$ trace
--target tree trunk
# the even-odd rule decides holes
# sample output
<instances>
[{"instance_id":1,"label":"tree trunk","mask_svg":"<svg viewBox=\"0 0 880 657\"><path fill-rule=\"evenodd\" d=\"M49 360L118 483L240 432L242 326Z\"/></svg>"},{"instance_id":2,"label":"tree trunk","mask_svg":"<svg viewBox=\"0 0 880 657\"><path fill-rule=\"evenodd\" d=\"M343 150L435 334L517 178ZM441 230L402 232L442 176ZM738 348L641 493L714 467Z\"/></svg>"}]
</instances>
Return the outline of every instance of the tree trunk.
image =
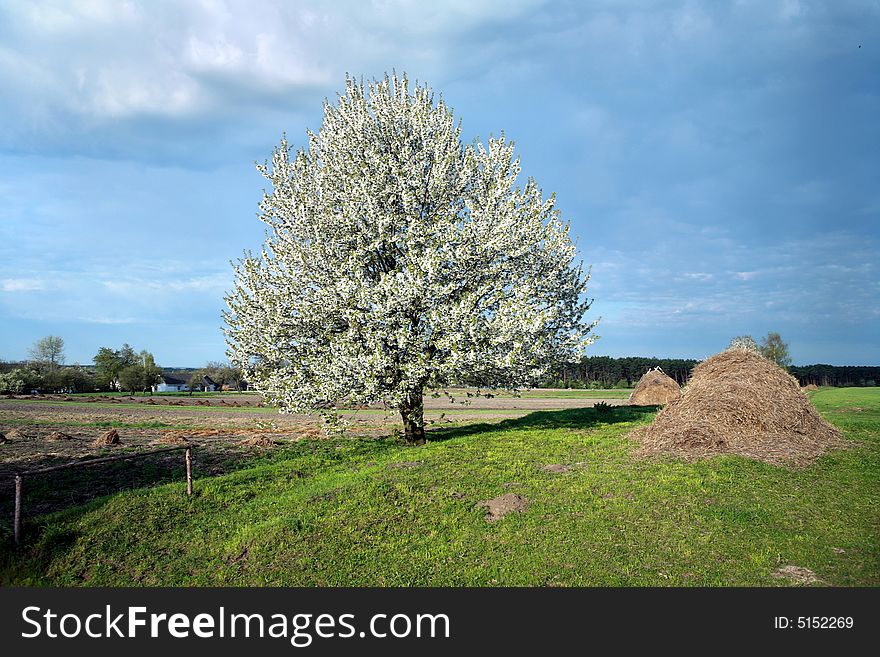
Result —
<instances>
[{"instance_id":1,"label":"tree trunk","mask_svg":"<svg viewBox=\"0 0 880 657\"><path fill-rule=\"evenodd\" d=\"M404 438L407 443L425 443L425 431L423 399L423 395L421 390L410 393L406 401L400 406L400 411L404 427Z\"/></svg>"}]
</instances>

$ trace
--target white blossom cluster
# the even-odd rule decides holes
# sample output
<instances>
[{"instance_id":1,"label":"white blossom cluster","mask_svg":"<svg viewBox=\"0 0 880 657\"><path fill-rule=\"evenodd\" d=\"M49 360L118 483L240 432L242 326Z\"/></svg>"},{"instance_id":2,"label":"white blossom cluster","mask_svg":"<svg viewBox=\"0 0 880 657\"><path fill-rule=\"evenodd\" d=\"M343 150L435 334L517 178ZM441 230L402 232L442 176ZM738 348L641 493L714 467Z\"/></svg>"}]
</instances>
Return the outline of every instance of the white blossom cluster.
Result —
<instances>
[{"instance_id":1,"label":"white blossom cluster","mask_svg":"<svg viewBox=\"0 0 880 657\"><path fill-rule=\"evenodd\" d=\"M752 337L747 335L733 337L730 342L727 349L730 350L744 350L756 353L760 353L760 349L758 345Z\"/></svg>"},{"instance_id":2,"label":"white blossom cluster","mask_svg":"<svg viewBox=\"0 0 880 657\"><path fill-rule=\"evenodd\" d=\"M334 104L325 101L323 126L317 134L308 132L308 147L294 153L285 137L260 171L272 185L260 203L261 220L267 224L267 238L259 256L247 252L235 267L235 289L227 296L226 331L230 357L251 385L286 412L318 411L333 418L337 404L384 402L421 427L423 389L458 384L514 389L543 378L553 361L577 358L592 339L588 334L595 323L583 319L590 303L584 296L589 275L575 259L576 248L553 203L530 178L522 189L514 186L521 167L511 142L502 137L465 146L450 108L425 85L411 88L406 76L387 76L366 85L347 78L345 94Z\"/></svg>"}]
</instances>

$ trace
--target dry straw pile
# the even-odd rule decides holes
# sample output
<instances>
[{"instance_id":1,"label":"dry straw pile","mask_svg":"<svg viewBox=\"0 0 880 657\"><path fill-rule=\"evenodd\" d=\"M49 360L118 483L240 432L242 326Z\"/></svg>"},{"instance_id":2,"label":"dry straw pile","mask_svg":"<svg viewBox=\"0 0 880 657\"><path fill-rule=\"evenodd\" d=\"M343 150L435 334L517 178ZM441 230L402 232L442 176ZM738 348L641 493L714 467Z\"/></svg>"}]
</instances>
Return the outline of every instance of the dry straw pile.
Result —
<instances>
[{"instance_id":1,"label":"dry straw pile","mask_svg":"<svg viewBox=\"0 0 880 657\"><path fill-rule=\"evenodd\" d=\"M54 431L45 436L45 439L51 441L61 441L72 440L73 437L63 432L58 431Z\"/></svg>"},{"instance_id":2,"label":"dry straw pile","mask_svg":"<svg viewBox=\"0 0 880 657\"><path fill-rule=\"evenodd\" d=\"M176 446L183 445L189 445L190 443L187 437L175 431L169 431L164 433L161 437L155 439L149 444L154 445Z\"/></svg>"},{"instance_id":3,"label":"dry straw pile","mask_svg":"<svg viewBox=\"0 0 880 657\"><path fill-rule=\"evenodd\" d=\"M806 465L828 449L846 446L841 434L821 417L801 390L797 381L780 367L758 354L742 349L730 349L708 359L697 366L681 397L663 408L650 426L635 430L631 435L641 443L638 454L670 454L686 458L704 458L719 454L736 454L776 464Z\"/></svg>"},{"instance_id":4,"label":"dry straw pile","mask_svg":"<svg viewBox=\"0 0 880 657\"><path fill-rule=\"evenodd\" d=\"M98 447L116 445L121 444L120 438L117 429L110 429L104 433L94 441L93 446Z\"/></svg>"},{"instance_id":5,"label":"dry straw pile","mask_svg":"<svg viewBox=\"0 0 880 657\"><path fill-rule=\"evenodd\" d=\"M239 442L238 445L248 447L273 448L278 444L274 440L267 436L255 435Z\"/></svg>"},{"instance_id":6,"label":"dry straw pile","mask_svg":"<svg viewBox=\"0 0 880 657\"><path fill-rule=\"evenodd\" d=\"M629 398L629 404L638 406L659 405L666 404L681 397L681 391L677 382L663 372L661 368L657 367L646 372L640 379Z\"/></svg>"}]
</instances>

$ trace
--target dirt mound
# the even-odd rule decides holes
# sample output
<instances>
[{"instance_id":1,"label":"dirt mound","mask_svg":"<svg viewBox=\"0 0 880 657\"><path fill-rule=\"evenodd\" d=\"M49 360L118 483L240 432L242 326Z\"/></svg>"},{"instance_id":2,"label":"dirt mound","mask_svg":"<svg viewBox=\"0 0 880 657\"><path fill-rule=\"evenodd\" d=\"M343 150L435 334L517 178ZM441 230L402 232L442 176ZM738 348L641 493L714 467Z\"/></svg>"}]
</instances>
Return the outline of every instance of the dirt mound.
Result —
<instances>
[{"instance_id":1,"label":"dirt mound","mask_svg":"<svg viewBox=\"0 0 880 657\"><path fill-rule=\"evenodd\" d=\"M642 443L637 453L646 454L666 453L687 458L704 458L719 454L736 454L771 463L805 465L829 449L847 446L840 432L822 418L802 392L796 380L776 364L757 354L742 349L723 351L698 365L679 399L672 401L659 412L650 426L637 429L629 435Z\"/></svg>"},{"instance_id":2,"label":"dirt mound","mask_svg":"<svg viewBox=\"0 0 880 657\"><path fill-rule=\"evenodd\" d=\"M190 443L187 437L175 432L167 432L161 437L151 441L150 445L160 445L169 446L186 445Z\"/></svg>"},{"instance_id":3,"label":"dirt mound","mask_svg":"<svg viewBox=\"0 0 880 657\"><path fill-rule=\"evenodd\" d=\"M93 446L97 447L115 445L120 444L120 439L118 431L116 429L112 429L105 432L98 438L94 441Z\"/></svg>"},{"instance_id":4,"label":"dirt mound","mask_svg":"<svg viewBox=\"0 0 880 657\"><path fill-rule=\"evenodd\" d=\"M494 522L501 519L507 514L513 512L523 512L528 506L528 500L524 497L520 495L512 493L508 493L495 498L478 502L476 508L487 508L485 519L488 522Z\"/></svg>"},{"instance_id":5,"label":"dirt mound","mask_svg":"<svg viewBox=\"0 0 880 657\"><path fill-rule=\"evenodd\" d=\"M277 445L276 441L266 436L256 435L243 440L238 443L239 446L253 447L270 448L274 447Z\"/></svg>"},{"instance_id":6,"label":"dirt mound","mask_svg":"<svg viewBox=\"0 0 880 657\"><path fill-rule=\"evenodd\" d=\"M59 441L72 440L73 437L65 433L59 431L55 431L45 436L45 439L51 441Z\"/></svg>"},{"instance_id":7,"label":"dirt mound","mask_svg":"<svg viewBox=\"0 0 880 657\"><path fill-rule=\"evenodd\" d=\"M664 373L661 368L657 367L646 372L640 379L629 398L629 404L638 406L663 405L681 397L681 389L676 381Z\"/></svg>"},{"instance_id":8,"label":"dirt mound","mask_svg":"<svg viewBox=\"0 0 880 657\"><path fill-rule=\"evenodd\" d=\"M797 584L806 585L810 585L821 581L817 576L815 572L803 567L794 565L787 565L777 569L771 575L776 579L787 579Z\"/></svg>"},{"instance_id":9,"label":"dirt mound","mask_svg":"<svg viewBox=\"0 0 880 657\"><path fill-rule=\"evenodd\" d=\"M820 389L817 385L813 384L808 384L801 389L804 391L812 391Z\"/></svg>"}]
</instances>

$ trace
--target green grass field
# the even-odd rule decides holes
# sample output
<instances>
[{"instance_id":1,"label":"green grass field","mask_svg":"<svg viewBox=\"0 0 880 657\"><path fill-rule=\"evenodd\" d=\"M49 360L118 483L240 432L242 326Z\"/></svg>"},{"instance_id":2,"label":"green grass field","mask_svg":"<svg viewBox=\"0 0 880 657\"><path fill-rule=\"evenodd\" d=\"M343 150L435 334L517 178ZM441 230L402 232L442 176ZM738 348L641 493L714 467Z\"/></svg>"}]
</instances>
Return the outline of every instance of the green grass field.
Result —
<instances>
[{"instance_id":1,"label":"green grass field","mask_svg":"<svg viewBox=\"0 0 880 657\"><path fill-rule=\"evenodd\" d=\"M433 432L427 446L407 447L387 439L303 440L266 453L233 473L196 479L196 496L187 499L181 482L105 496L84 506L28 520L24 544L16 548L6 534L0 561L0 582L5 585L170 586L190 585L473 586L779 586L793 583L771 575L779 566L794 565L813 570L825 585L880 586L880 388L866 389L823 389L811 394L815 406L853 441L853 448L827 454L806 469L787 469L733 456L695 462L635 459L627 431L651 419L653 410L625 407L535 412L497 424L473 424ZM512 492L528 499L528 509L488 524L477 502ZM566 464L571 470L560 474L542 471L547 464Z\"/></svg>"}]
</instances>

